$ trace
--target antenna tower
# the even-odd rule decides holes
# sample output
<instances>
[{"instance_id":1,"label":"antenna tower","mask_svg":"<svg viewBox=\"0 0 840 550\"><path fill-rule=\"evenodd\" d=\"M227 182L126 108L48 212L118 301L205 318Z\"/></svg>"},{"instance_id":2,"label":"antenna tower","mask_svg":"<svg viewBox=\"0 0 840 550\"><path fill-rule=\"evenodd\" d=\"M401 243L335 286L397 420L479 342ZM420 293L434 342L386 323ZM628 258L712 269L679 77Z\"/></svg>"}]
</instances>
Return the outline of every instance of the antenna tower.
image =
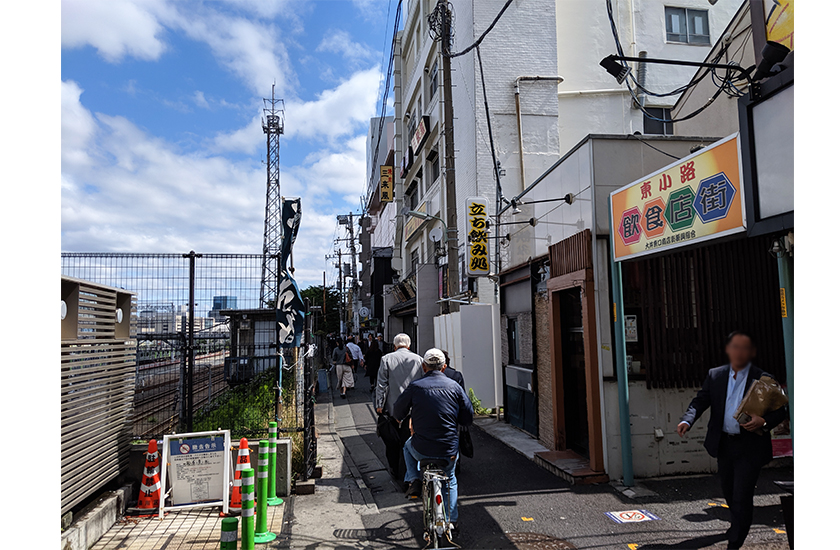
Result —
<instances>
[{"instance_id":1,"label":"antenna tower","mask_svg":"<svg viewBox=\"0 0 840 550\"><path fill-rule=\"evenodd\" d=\"M278 277L280 269L279 262L283 231L281 215L282 201L280 186L280 135L284 134L284 100L275 98L275 87L273 83L271 99L264 99L264 116L262 120L263 131L266 135L267 153L267 175L263 253L261 279L260 304L265 308L275 308L277 301Z\"/></svg>"}]
</instances>

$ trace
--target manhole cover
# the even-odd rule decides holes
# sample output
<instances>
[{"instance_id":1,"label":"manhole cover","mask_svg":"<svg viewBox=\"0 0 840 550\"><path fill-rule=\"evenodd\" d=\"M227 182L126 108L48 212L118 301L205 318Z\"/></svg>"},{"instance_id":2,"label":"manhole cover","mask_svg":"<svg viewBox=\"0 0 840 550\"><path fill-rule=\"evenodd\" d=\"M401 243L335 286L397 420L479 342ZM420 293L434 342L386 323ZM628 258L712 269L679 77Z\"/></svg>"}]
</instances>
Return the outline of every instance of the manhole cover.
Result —
<instances>
[{"instance_id":1,"label":"manhole cover","mask_svg":"<svg viewBox=\"0 0 840 550\"><path fill-rule=\"evenodd\" d=\"M506 536L514 545L519 550L576 550L575 546L568 542L551 536L535 533L508 533Z\"/></svg>"}]
</instances>

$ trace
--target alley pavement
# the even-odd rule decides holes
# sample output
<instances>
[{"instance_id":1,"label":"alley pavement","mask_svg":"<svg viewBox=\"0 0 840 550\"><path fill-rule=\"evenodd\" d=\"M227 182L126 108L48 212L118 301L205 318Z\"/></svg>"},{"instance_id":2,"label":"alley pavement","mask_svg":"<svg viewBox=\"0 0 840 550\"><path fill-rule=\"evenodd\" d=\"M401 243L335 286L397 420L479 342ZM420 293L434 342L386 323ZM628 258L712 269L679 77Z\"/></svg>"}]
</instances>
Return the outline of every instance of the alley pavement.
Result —
<instances>
[{"instance_id":1,"label":"alley pavement","mask_svg":"<svg viewBox=\"0 0 840 550\"><path fill-rule=\"evenodd\" d=\"M464 548L573 549L667 549L726 548L724 533L730 524L716 475L701 475L639 480L632 499L610 484L572 486L474 426L475 459L463 459L459 478L460 536L456 541ZM420 501L405 499L400 484L388 475L382 442L375 434L376 417L367 379L359 379L357 389L349 390L347 400L330 393L320 393L316 407L319 433L318 450L325 477L317 481L315 495L294 497L290 510L290 537L276 546L295 548L423 548ZM784 493L772 481L793 479L792 469L764 469L756 491L754 524L744 548L772 550L788 548L779 497ZM661 519L636 523L616 524L605 513L642 509Z\"/></svg>"}]
</instances>

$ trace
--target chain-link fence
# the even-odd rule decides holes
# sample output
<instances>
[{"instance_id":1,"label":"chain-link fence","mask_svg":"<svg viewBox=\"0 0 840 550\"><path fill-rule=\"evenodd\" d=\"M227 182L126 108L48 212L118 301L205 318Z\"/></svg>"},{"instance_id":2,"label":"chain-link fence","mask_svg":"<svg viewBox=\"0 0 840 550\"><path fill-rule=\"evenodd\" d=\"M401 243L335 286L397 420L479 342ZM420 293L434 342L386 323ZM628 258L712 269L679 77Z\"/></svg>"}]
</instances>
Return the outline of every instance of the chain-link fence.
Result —
<instances>
[{"instance_id":1,"label":"chain-link fence","mask_svg":"<svg viewBox=\"0 0 840 550\"><path fill-rule=\"evenodd\" d=\"M62 253L62 275L133 291L137 297L137 364L132 435L138 439L160 438L166 433L222 428L231 430L234 437L264 437L268 435L268 422L279 417L282 431L295 433L303 429L303 352L299 349L282 349L282 403L277 403L278 378L281 362L276 350L275 310L262 307L260 300L263 256L256 254L194 254Z\"/></svg>"}]
</instances>

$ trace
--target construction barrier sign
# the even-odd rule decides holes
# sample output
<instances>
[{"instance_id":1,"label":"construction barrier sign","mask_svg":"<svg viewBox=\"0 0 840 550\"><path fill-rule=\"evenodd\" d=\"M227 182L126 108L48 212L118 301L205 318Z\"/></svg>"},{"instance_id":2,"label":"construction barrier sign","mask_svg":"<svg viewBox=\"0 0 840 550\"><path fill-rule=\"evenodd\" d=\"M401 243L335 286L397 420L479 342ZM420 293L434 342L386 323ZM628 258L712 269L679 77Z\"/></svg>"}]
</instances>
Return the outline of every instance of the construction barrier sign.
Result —
<instances>
[{"instance_id":1,"label":"construction barrier sign","mask_svg":"<svg viewBox=\"0 0 840 550\"><path fill-rule=\"evenodd\" d=\"M466 204L466 233L468 237L468 245L466 262L467 276L486 276L490 274L488 244L488 223L487 200L480 197L468 198Z\"/></svg>"},{"instance_id":2,"label":"construction barrier sign","mask_svg":"<svg viewBox=\"0 0 840 550\"><path fill-rule=\"evenodd\" d=\"M164 506L165 497L160 500L160 517L167 510L205 506L222 506L224 514L228 512L231 461L230 454L230 432L226 430L219 431L164 435L164 451L161 484L164 489L168 480L170 487L168 493L171 498L172 505Z\"/></svg>"},{"instance_id":3,"label":"construction barrier sign","mask_svg":"<svg viewBox=\"0 0 840 550\"><path fill-rule=\"evenodd\" d=\"M673 249L746 230L746 214L743 193L739 134L736 133L645 177L611 193L613 257L615 262Z\"/></svg>"}]
</instances>

